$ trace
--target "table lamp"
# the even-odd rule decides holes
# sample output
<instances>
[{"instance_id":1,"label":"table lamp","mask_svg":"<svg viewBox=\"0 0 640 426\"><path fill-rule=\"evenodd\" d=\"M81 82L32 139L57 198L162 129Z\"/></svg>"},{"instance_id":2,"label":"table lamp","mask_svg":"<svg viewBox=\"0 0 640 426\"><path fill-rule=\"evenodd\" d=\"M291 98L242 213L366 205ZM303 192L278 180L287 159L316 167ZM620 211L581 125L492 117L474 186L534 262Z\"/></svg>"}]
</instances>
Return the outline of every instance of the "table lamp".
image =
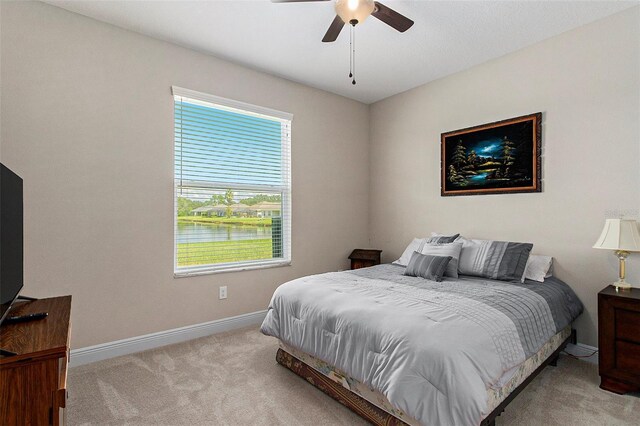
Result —
<instances>
[{"instance_id":1,"label":"table lamp","mask_svg":"<svg viewBox=\"0 0 640 426\"><path fill-rule=\"evenodd\" d=\"M640 252L640 234L636 220L626 219L607 219L601 234L593 248L602 249L614 250L614 254L619 258L619 280L613 284L617 289L627 289L631 288L631 285L625 281L625 261L630 252Z\"/></svg>"}]
</instances>

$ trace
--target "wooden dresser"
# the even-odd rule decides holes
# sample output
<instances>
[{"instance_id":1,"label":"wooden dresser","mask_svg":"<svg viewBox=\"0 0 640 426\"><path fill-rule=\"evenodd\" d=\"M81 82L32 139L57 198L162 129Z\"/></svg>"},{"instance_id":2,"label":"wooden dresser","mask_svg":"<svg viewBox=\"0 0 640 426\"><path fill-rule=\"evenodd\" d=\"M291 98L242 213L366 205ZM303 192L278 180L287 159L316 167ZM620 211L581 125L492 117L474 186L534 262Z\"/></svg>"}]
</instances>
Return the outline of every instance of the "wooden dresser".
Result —
<instances>
[{"instance_id":1,"label":"wooden dresser","mask_svg":"<svg viewBox=\"0 0 640 426\"><path fill-rule=\"evenodd\" d=\"M64 423L64 408L66 404L66 382L69 353L71 296L65 296L25 302L16 302L9 313L10 316L15 316L46 311L50 315L44 319L27 322L4 325L0 326L0 348L16 353L18 355L7 357L0 357L0 425L6 426L19 425L58 425Z\"/></svg>"},{"instance_id":2,"label":"wooden dresser","mask_svg":"<svg viewBox=\"0 0 640 426\"><path fill-rule=\"evenodd\" d=\"M629 392L640 391L640 289L622 290L618 291L612 286L608 286L598 294L599 356L599 372L601 379L600 388L620 394Z\"/></svg>"}]
</instances>

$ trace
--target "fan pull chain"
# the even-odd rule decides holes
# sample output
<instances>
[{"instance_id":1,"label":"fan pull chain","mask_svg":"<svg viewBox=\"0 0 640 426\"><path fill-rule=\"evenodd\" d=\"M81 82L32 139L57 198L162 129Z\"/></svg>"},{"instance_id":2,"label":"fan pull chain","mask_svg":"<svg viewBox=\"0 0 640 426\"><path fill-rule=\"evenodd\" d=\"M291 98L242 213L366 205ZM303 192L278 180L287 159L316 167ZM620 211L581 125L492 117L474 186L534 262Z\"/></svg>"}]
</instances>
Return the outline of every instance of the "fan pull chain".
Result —
<instances>
[{"instance_id":1,"label":"fan pull chain","mask_svg":"<svg viewBox=\"0 0 640 426\"><path fill-rule=\"evenodd\" d=\"M355 35L355 25L353 25L352 28L352 61L351 59L352 65L352 74L353 72L352 80L352 84L356 86L355 73L356 73L355 68L355 42L356 44Z\"/></svg>"},{"instance_id":2,"label":"fan pull chain","mask_svg":"<svg viewBox=\"0 0 640 426\"><path fill-rule=\"evenodd\" d=\"M349 53L350 61L350 67L349 78L352 78L353 76L352 70L353 66L353 57L351 54L353 43L353 27L351 27L350 30L350 55Z\"/></svg>"}]
</instances>

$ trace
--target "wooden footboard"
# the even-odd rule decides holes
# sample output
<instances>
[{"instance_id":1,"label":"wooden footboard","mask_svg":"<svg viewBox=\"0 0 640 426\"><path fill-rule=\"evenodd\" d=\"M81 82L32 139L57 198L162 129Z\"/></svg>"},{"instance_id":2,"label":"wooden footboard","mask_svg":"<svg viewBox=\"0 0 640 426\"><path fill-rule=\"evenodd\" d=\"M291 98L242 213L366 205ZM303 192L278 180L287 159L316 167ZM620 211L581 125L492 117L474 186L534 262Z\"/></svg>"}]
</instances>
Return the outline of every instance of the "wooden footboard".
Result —
<instances>
[{"instance_id":1,"label":"wooden footboard","mask_svg":"<svg viewBox=\"0 0 640 426\"><path fill-rule=\"evenodd\" d=\"M372 424L381 426L406 425L408 424L387 412L346 388L325 376L294 356L280 348L277 353L276 359L279 364L287 368L342 404ZM575 329L570 336L530 375L510 394L481 422L481 426L494 426L496 418L502 413L510 402L549 364L555 365L561 352L565 349L568 343L575 341Z\"/></svg>"}]
</instances>

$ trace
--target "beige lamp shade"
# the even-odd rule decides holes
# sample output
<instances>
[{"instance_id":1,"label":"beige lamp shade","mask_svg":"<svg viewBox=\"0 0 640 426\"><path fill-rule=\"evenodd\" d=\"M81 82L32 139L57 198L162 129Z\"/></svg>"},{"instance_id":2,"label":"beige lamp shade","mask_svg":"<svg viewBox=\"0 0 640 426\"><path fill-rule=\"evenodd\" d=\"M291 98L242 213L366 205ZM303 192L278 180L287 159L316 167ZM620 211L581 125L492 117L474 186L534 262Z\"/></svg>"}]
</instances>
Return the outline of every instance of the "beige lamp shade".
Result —
<instances>
[{"instance_id":1,"label":"beige lamp shade","mask_svg":"<svg viewBox=\"0 0 640 426\"><path fill-rule=\"evenodd\" d=\"M640 234L636 220L624 219L607 219L601 234L599 238L592 248L626 251L631 252L640 252Z\"/></svg>"}]
</instances>

